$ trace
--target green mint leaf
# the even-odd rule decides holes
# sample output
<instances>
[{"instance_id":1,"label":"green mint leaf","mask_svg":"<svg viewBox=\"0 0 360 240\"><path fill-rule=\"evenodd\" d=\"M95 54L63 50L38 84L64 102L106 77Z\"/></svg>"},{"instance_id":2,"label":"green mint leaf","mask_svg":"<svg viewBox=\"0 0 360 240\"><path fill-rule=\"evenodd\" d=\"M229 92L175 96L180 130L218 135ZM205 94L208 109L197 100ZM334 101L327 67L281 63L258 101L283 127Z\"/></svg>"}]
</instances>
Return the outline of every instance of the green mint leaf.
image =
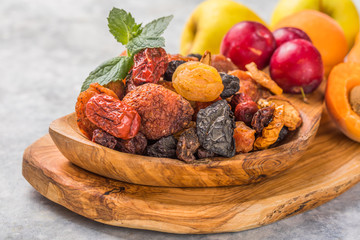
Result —
<instances>
[{"instance_id":1,"label":"green mint leaf","mask_svg":"<svg viewBox=\"0 0 360 240\"><path fill-rule=\"evenodd\" d=\"M165 47L165 39L162 37L151 37L143 36L141 33L139 36L131 40L126 46L127 50L130 54L132 56L139 52L141 50L147 48L154 48Z\"/></svg>"},{"instance_id":2,"label":"green mint leaf","mask_svg":"<svg viewBox=\"0 0 360 240\"><path fill-rule=\"evenodd\" d=\"M81 88L81 91L84 91L89 88L90 84L96 82L103 86L111 82L121 79L125 78L128 73L133 65L133 61L132 57L123 56L120 56L113 58L103 63L99 66L93 71L91 72L84 82Z\"/></svg>"},{"instance_id":3,"label":"green mint leaf","mask_svg":"<svg viewBox=\"0 0 360 240\"><path fill-rule=\"evenodd\" d=\"M155 37L159 37L165 30L169 24L172 19L173 19L173 15L171 15L169 16L163 17L156 19L145 25L141 35L144 36Z\"/></svg>"},{"instance_id":4,"label":"green mint leaf","mask_svg":"<svg viewBox=\"0 0 360 240\"><path fill-rule=\"evenodd\" d=\"M133 38L139 35L142 31L141 24L136 24L134 19L131 14L126 12L125 10L116 8L114 8L109 12L108 23L109 31L113 34L116 40L124 45L125 45Z\"/></svg>"}]
</instances>

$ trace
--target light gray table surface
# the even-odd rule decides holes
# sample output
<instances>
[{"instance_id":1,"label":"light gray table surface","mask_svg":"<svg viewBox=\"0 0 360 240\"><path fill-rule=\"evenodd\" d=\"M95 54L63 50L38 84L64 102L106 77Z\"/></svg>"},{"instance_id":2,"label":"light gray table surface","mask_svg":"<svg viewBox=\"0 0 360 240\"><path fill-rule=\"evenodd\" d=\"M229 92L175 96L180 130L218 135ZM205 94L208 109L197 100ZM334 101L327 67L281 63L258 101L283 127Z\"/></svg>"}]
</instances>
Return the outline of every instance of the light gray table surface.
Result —
<instances>
[{"instance_id":1,"label":"light gray table surface","mask_svg":"<svg viewBox=\"0 0 360 240\"><path fill-rule=\"evenodd\" d=\"M74 105L81 85L87 74L103 61L120 53L124 49L114 39L108 31L106 18L110 9L114 6L130 11L139 22L148 22L155 18L174 13L174 19L165 33L167 52L178 53L180 35L185 22L191 12L200 1L182 0L121 1L109 0L104 1L88 0L0 0L0 144L0 239L193 239L230 239L360 239L360 185L355 186L339 197L313 210L258 228L242 232L204 235L179 235L109 226L84 218L48 200L31 187L21 175L22 154L25 148L37 139L47 133L49 124L53 120L74 111ZM264 19L269 21L276 1L249 1L241 0ZM360 7L360 1L355 2Z\"/></svg>"}]
</instances>

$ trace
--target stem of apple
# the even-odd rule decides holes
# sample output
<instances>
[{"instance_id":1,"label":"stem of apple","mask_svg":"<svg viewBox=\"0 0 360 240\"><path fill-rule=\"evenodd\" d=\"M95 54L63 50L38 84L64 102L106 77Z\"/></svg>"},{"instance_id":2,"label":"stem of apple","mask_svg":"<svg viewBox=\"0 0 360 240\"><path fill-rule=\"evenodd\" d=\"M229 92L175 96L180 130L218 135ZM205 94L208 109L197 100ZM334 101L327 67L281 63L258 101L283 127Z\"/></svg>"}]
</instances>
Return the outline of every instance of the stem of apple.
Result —
<instances>
[{"instance_id":1,"label":"stem of apple","mask_svg":"<svg viewBox=\"0 0 360 240\"><path fill-rule=\"evenodd\" d=\"M309 103L307 98L302 87L300 87L300 89L303 99L304 102L308 104Z\"/></svg>"}]
</instances>

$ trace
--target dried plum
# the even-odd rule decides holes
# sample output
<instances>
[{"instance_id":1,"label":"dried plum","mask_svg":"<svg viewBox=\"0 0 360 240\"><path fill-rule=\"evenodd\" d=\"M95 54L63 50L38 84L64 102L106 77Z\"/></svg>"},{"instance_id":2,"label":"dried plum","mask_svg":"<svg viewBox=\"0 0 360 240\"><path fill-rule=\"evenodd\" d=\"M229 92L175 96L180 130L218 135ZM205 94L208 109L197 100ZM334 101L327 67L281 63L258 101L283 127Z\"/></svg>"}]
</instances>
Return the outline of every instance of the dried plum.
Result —
<instances>
[{"instance_id":1,"label":"dried plum","mask_svg":"<svg viewBox=\"0 0 360 240\"><path fill-rule=\"evenodd\" d=\"M136 154L143 154L147 146L147 140L145 136L141 133L139 132L135 137L129 140L126 140L118 139L118 142L116 146L116 150L127 153Z\"/></svg>"},{"instance_id":2,"label":"dried plum","mask_svg":"<svg viewBox=\"0 0 360 240\"><path fill-rule=\"evenodd\" d=\"M197 133L201 146L207 150L211 151L222 156L231 157L235 155L235 144L233 136L235 125L234 117L226 100L221 100L216 102L204 109L201 109L197 115Z\"/></svg>"},{"instance_id":3,"label":"dried plum","mask_svg":"<svg viewBox=\"0 0 360 240\"><path fill-rule=\"evenodd\" d=\"M194 155L194 154L200 146L200 144L196 132L195 128L191 128L186 130L180 135L177 145L176 153L177 157L177 158L183 161L188 162L192 161L196 159Z\"/></svg>"},{"instance_id":4,"label":"dried plum","mask_svg":"<svg viewBox=\"0 0 360 240\"><path fill-rule=\"evenodd\" d=\"M239 78L233 75L231 75L224 73L221 72L220 74L224 88L221 94L220 95L221 98L224 99L228 98L235 94L235 93L239 91L240 87Z\"/></svg>"},{"instance_id":5,"label":"dried plum","mask_svg":"<svg viewBox=\"0 0 360 240\"><path fill-rule=\"evenodd\" d=\"M111 149L114 149L117 143L117 139L115 137L108 133L100 129L95 129L93 132L92 137L92 141L105 147L107 147Z\"/></svg>"},{"instance_id":6,"label":"dried plum","mask_svg":"<svg viewBox=\"0 0 360 240\"><path fill-rule=\"evenodd\" d=\"M175 72L176 68L182 64L186 62L182 60L172 60L174 61L170 61L164 74L163 79L167 81L172 81L172 77L174 72Z\"/></svg>"},{"instance_id":7,"label":"dried plum","mask_svg":"<svg viewBox=\"0 0 360 240\"><path fill-rule=\"evenodd\" d=\"M202 57L202 56L203 55L199 54L191 53L193 54L189 54L185 57L194 57L198 59L200 61Z\"/></svg>"},{"instance_id":8,"label":"dried plum","mask_svg":"<svg viewBox=\"0 0 360 240\"><path fill-rule=\"evenodd\" d=\"M255 129L258 134L261 134L264 127L265 127L268 125L272 118L275 108L274 106L268 106L270 107L265 107L258 110L254 115L252 119L251 126Z\"/></svg>"},{"instance_id":9,"label":"dried plum","mask_svg":"<svg viewBox=\"0 0 360 240\"><path fill-rule=\"evenodd\" d=\"M177 144L176 139L172 136L168 136L160 139L158 141L151 145L146 148L146 155L155 157L168 158L176 158L176 152Z\"/></svg>"},{"instance_id":10,"label":"dried plum","mask_svg":"<svg viewBox=\"0 0 360 240\"><path fill-rule=\"evenodd\" d=\"M201 148L198 148L197 152L197 156L199 159L208 158L214 157L217 156L216 154L203 148L204 147L199 147Z\"/></svg>"}]
</instances>

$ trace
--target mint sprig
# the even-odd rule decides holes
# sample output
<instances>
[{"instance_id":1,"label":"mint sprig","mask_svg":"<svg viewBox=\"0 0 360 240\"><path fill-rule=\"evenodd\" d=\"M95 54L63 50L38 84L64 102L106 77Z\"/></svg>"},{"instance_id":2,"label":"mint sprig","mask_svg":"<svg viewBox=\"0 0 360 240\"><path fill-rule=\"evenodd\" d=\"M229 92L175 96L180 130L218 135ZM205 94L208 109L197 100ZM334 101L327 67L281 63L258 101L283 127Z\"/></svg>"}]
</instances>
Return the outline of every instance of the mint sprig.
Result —
<instances>
[{"instance_id":1,"label":"mint sprig","mask_svg":"<svg viewBox=\"0 0 360 240\"><path fill-rule=\"evenodd\" d=\"M126 47L128 56L122 56L113 58L103 63L88 75L81 88L81 92L87 89L91 83L97 82L101 85L105 85L111 82L125 78L133 65L133 61L134 55L143 49L148 48L154 48L165 47L165 39L161 36L169 24L173 17L172 15L156 19L147 24L143 28L141 23L137 24L131 14L122 9L114 8L110 11L108 18L108 23L109 31L112 33L116 40Z\"/></svg>"}]
</instances>

